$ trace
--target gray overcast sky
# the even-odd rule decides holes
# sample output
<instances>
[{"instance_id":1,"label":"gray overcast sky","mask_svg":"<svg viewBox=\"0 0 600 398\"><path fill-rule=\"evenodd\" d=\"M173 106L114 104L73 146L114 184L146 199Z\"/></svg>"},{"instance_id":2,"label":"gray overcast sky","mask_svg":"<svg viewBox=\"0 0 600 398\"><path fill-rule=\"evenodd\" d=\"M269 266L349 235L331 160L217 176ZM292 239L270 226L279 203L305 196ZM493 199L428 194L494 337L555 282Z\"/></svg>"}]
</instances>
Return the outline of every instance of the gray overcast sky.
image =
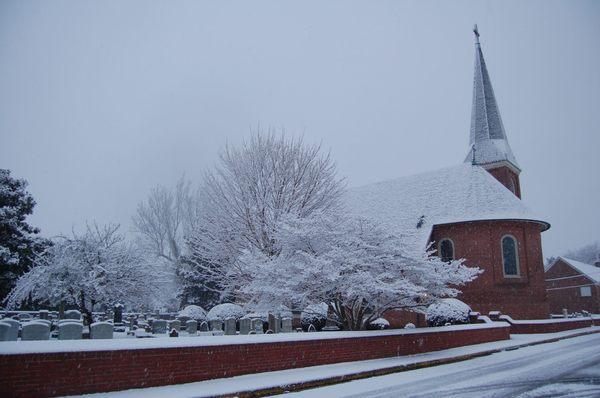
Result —
<instances>
[{"instance_id":1,"label":"gray overcast sky","mask_svg":"<svg viewBox=\"0 0 600 398\"><path fill-rule=\"evenodd\" d=\"M38 203L31 221L48 236L83 226L86 219L120 223L130 229L130 217L154 184L172 185L184 173L198 182L204 170L215 162L220 147L248 136L251 126L285 126L289 133L304 133L307 141L322 141L336 159L341 173L354 186L461 163L468 150L474 52L471 25L479 24L482 46L511 146L522 168L523 200L553 225L543 236L546 257L600 238L600 126L600 1L567 1L437 2L407 1L301 1L0 1L0 166L27 180Z\"/></svg>"}]
</instances>

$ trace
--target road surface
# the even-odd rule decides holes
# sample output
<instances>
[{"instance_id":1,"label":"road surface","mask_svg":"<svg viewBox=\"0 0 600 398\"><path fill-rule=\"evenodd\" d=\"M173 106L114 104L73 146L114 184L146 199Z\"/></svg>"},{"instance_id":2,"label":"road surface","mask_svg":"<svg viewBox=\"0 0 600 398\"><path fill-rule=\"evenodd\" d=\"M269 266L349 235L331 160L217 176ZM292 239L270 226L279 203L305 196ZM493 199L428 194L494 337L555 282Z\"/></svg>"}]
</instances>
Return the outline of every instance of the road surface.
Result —
<instances>
[{"instance_id":1,"label":"road surface","mask_svg":"<svg viewBox=\"0 0 600 398\"><path fill-rule=\"evenodd\" d=\"M285 395L286 398L347 397L412 397L416 398L433 397L511 397L528 398L551 397L600 397L600 334L592 334L551 343L528 347L452 364L364 379Z\"/></svg>"}]
</instances>

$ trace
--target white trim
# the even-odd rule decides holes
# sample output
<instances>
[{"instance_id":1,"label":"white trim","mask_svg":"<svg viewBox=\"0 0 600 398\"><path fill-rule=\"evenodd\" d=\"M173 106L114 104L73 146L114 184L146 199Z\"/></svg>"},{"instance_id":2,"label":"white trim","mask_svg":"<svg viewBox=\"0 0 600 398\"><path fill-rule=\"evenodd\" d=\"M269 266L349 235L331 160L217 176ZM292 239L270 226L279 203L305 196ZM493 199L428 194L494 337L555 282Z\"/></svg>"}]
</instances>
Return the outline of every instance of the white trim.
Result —
<instances>
[{"instance_id":1,"label":"white trim","mask_svg":"<svg viewBox=\"0 0 600 398\"><path fill-rule=\"evenodd\" d=\"M589 284L585 285L578 285L562 287L553 288L549 288L545 289L548 291L555 290L562 290L572 288L578 288L588 286L596 286L593 284Z\"/></svg>"},{"instance_id":2,"label":"white trim","mask_svg":"<svg viewBox=\"0 0 600 398\"><path fill-rule=\"evenodd\" d=\"M563 277L547 279L545 281L547 282L563 280L577 278L583 277L584 278L589 279L588 277L583 274L579 274L579 275Z\"/></svg>"},{"instance_id":3,"label":"white trim","mask_svg":"<svg viewBox=\"0 0 600 398\"><path fill-rule=\"evenodd\" d=\"M519 169L514 165L510 162L506 160L502 160L502 161L485 164L483 164L479 165L485 169L485 170L489 170L505 166L515 173L518 177L520 174L521 170Z\"/></svg>"},{"instance_id":4,"label":"white trim","mask_svg":"<svg viewBox=\"0 0 600 398\"><path fill-rule=\"evenodd\" d=\"M519 248L519 243L517 238L510 234L506 234L501 237L500 245L502 262L502 266L503 274L504 278L517 278L521 277L520 269ZM503 240L508 237L514 241L515 245L516 268L517 274L506 274L505 269L505 263L503 245Z\"/></svg>"}]
</instances>

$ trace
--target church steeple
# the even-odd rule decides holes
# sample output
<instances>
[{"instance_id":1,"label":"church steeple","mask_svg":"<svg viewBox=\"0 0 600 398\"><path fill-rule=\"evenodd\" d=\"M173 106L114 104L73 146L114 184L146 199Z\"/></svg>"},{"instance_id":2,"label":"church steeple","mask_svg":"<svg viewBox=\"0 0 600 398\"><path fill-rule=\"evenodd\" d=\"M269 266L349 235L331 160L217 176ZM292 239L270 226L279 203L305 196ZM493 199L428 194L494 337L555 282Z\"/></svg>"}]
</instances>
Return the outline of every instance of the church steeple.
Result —
<instances>
[{"instance_id":1,"label":"church steeple","mask_svg":"<svg viewBox=\"0 0 600 398\"><path fill-rule=\"evenodd\" d=\"M510 190L520 197L520 188L518 184L518 176L521 170L508 142L488 72L481 48L477 26L475 25L473 31L475 35L475 60L473 94L470 134L470 149L465 161L485 168ZM510 172L498 170L500 168L506 168ZM502 178L497 174L503 174Z\"/></svg>"}]
</instances>

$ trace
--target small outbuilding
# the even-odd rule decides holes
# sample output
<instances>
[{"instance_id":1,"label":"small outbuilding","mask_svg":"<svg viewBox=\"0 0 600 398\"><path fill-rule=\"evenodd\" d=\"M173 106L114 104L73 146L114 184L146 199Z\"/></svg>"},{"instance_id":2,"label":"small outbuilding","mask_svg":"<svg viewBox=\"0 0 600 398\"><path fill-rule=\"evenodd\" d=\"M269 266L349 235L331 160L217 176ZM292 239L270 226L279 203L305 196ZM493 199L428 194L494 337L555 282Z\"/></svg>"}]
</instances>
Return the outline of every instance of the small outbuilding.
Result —
<instances>
[{"instance_id":1,"label":"small outbuilding","mask_svg":"<svg viewBox=\"0 0 600 398\"><path fill-rule=\"evenodd\" d=\"M600 314L600 261L596 261L594 265L584 263L563 257L557 257L546 269L546 287L551 314L561 314L565 308L569 313L585 311L596 314Z\"/></svg>"}]
</instances>

